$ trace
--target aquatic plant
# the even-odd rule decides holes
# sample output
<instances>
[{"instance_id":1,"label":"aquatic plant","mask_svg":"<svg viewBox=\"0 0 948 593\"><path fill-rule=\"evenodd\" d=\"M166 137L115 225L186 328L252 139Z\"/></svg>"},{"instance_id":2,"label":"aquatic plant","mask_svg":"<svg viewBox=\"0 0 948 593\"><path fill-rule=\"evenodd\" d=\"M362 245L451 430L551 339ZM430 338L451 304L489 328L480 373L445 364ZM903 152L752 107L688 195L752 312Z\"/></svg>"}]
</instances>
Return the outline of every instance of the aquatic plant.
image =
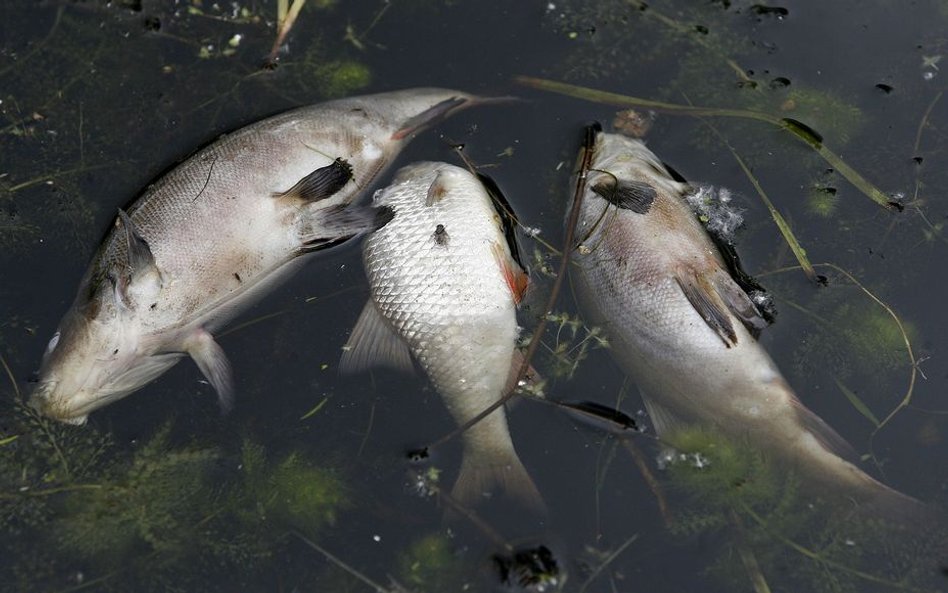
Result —
<instances>
[{"instance_id":1,"label":"aquatic plant","mask_svg":"<svg viewBox=\"0 0 948 593\"><path fill-rule=\"evenodd\" d=\"M555 331L552 346L543 344L548 353L552 377L571 379L582 361L586 359L590 351L599 348L608 348L609 342L599 327L589 327L577 316L562 312L549 313L547 319L555 328L551 327L551 331Z\"/></svg>"},{"instance_id":2,"label":"aquatic plant","mask_svg":"<svg viewBox=\"0 0 948 593\"><path fill-rule=\"evenodd\" d=\"M816 492L795 474L748 443L726 439L708 429L688 428L677 431L667 439L676 448L665 456L669 486L686 501L676 512L672 532L687 539L719 533L719 554L707 567L708 572L730 583L751 578L756 591L768 590L766 583L773 580L775 586L826 592L867 591L876 586L919 592L930 585L938 547L930 533L909 533L882 517L855 519L831 500L831 493ZM790 554L794 570L783 570ZM945 531L931 526L942 538Z\"/></svg>"},{"instance_id":3,"label":"aquatic plant","mask_svg":"<svg viewBox=\"0 0 948 593\"><path fill-rule=\"evenodd\" d=\"M191 577L204 582L208 575L193 575L186 569L199 559L204 570L224 571L250 577L287 544L289 530L296 529L314 536L323 531L349 505L343 479L333 471L307 462L300 452L290 452L279 462L268 462L264 447L245 441L237 464L224 449L191 443L176 444L170 422L159 429L151 438L132 450L125 450L91 427L76 427L48 421L14 400L5 400L3 434L13 436L0 442L0 583L22 583L25 577L34 589L44 582L42 575L59 580L70 565L81 564L86 575L108 590L127 590L128 583L149 583L148 590L162 590L171 582L184 587ZM43 557L46 568L32 575L24 574L22 558Z\"/></svg>"},{"instance_id":4,"label":"aquatic plant","mask_svg":"<svg viewBox=\"0 0 948 593\"><path fill-rule=\"evenodd\" d=\"M295 529L310 535L318 533L322 527L334 523L338 513L350 504L343 481L337 473L306 462L299 453L291 453L275 465L267 463L265 448L250 441L244 441L241 453L241 478L244 488L235 490L226 504L246 527L266 531L276 527L278 533L284 533L288 530Z\"/></svg>"},{"instance_id":5,"label":"aquatic plant","mask_svg":"<svg viewBox=\"0 0 948 593\"><path fill-rule=\"evenodd\" d=\"M413 590L426 592L464 590L464 578L466 574L459 555L453 550L451 542L442 533L430 533L414 541L398 554L395 564L397 580Z\"/></svg>"}]
</instances>

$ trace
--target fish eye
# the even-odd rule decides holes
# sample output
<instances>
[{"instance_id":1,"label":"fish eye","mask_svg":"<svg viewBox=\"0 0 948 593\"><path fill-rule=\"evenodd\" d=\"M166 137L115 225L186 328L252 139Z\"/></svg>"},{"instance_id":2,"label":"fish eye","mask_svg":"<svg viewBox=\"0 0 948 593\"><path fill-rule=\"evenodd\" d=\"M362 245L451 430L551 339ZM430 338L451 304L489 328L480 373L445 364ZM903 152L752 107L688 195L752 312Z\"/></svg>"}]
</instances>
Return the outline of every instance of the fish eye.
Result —
<instances>
[{"instance_id":1,"label":"fish eye","mask_svg":"<svg viewBox=\"0 0 948 593\"><path fill-rule=\"evenodd\" d=\"M46 349L46 354L51 353L55 349L58 344L60 337L60 333L58 330L52 337L49 342Z\"/></svg>"}]
</instances>

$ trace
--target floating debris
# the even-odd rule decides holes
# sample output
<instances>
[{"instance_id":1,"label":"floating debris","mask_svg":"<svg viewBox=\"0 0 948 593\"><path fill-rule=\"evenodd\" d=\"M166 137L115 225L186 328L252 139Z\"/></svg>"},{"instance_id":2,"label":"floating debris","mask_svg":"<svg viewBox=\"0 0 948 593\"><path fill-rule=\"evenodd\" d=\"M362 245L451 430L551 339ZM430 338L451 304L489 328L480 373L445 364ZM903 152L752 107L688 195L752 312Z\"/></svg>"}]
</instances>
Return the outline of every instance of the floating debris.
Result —
<instances>
[{"instance_id":1,"label":"floating debris","mask_svg":"<svg viewBox=\"0 0 948 593\"><path fill-rule=\"evenodd\" d=\"M731 191L727 188L708 185L699 185L693 193L687 194L685 198L709 232L728 243L733 242L735 232L743 223L743 209L739 208L732 204L733 196Z\"/></svg>"},{"instance_id":2,"label":"floating debris","mask_svg":"<svg viewBox=\"0 0 948 593\"><path fill-rule=\"evenodd\" d=\"M557 590L561 579L559 566L550 549L543 545L535 547L516 550L509 556L499 555L492 556L498 570L501 584L510 591L529 593L541 593Z\"/></svg>"}]
</instances>

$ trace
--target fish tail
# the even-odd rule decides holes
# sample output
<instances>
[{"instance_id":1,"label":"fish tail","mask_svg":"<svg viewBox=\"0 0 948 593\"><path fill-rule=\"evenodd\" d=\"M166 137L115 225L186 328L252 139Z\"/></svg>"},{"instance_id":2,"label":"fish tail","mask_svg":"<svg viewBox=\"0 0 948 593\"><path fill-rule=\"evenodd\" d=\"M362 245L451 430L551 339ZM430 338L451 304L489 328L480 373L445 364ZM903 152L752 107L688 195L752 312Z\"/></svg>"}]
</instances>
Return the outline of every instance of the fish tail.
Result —
<instances>
[{"instance_id":1,"label":"fish tail","mask_svg":"<svg viewBox=\"0 0 948 593\"><path fill-rule=\"evenodd\" d=\"M929 530L937 526L943 529L948 528L948 518L943 511L877 481L866 474L866 484L856 513L859 517L881 521L893 529L913 532L922 529Z\"/></svg>"},{"instance_id":2,"label":"fish tail","mask_svg":"<svg viewBox=\"0 0 948 593\"><path fill-rule=\"evenodd\" d=\"M512 448L509 454L489 456L470 451L465 451L458 477L451 493L452 497L460 503L470 507L475 506L493 493L498 492L514 500L528 509L541 513L546 512L546 506L540 493L526 469Z\"/></svg>"}]
</instances>

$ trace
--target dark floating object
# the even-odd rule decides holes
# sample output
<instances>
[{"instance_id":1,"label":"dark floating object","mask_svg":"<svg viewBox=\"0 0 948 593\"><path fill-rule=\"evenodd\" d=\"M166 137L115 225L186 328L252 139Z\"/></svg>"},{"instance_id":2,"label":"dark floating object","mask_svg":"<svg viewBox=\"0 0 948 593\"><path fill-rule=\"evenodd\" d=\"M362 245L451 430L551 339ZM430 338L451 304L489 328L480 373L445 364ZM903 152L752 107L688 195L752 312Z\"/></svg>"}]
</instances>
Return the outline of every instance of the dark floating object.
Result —
<instances>
[{"instance_id":1,"label":"dark floating object","mask_svg":"<svg viewBox=\"0 0 948 593\"><path fill-rule=\"evenodd\" d=\"M612 433L623 433L639 430L633 418L621 411L595 402L584 401L582 402L557 402L558 406L562 408L571 416L579 420Z\"/></svg>"},{"instance_id":2,"label":"dark floating object","mask_svg":"<svg viewBox=\"0 0 948 593\"><path fill-rule=\"evenodd\" d=\"M695 25L695 28L694 26L695 31L701 34L706 35L709 33L709 28L703 25Z\"/></svg>"},{"instance_id":3,"label":"dark floating object","mask_svg":"<svg viewBox=\"0 0 948 593\"><path fill-rule=\"evenodd\" d=\"M789 87L791 83L790 79L783 77L777 77L770 81L769 85L771 89L779 89Z\"/></svg>"},{"instance_id":4,"label":"dark floating object","mask_svg":"<svg viewBox=\"0 0 948 593\"><path fill-rule=\"evenodd\" d=\"M160 30L161 26L161 22L159 18L154 16L149 16L144 18L143 25L146 30L156 32Z\"/></svg>"},{"instance_id":5,"label":"dark floating object","mask_svg":"<svg viewBox=\"0 0 948 593\"><path fill-rule=\"evenodd\" d=\"M545 546L541 545L536 547L516 550L509 556L497 554L492 558L498 570L501 584L512 591L528 593L539 593L543 591L554 590L560 581L560 572L558 564L550 549Z\"/></svg>"},{"instance_id":6,"label":"dark floating object","mask_svg":"<svg viewBox=\"0 0 948 593\"><path fill-rule=\"evenodd\" d=\"M922 156L916 156L911 159L918 165L921 165L923 161L924 160Z\"/></svg>"},{"instance_id":7,"label":"dark floating object","mask_svg":"<svg viewBox=\"0 0 948 593\"><path fill-rule=\"evenodd\" d=\"M429 451L427 447L424 447L416 449L412 449L406 452L406 458L412 463L421 463L429 459L430 455Z\"/></svg>"},{"instance_id":8,"label":"dark floating object","mask_svg":"<svg viewBox=\"0 0 948 593\"><path fill-rule=\"evenodd\" d=\"M894 87L890 85L882 83L880 83L875 85L875 88L880 90L887 94L891 93L894 89Z\"/></svg>"},{"instance_id":9,"label":"dark floating object","mask_svg":"<svg viewBox=\"0 0 948 593\"><path fill-rule=\"evenodd\" d=\"M778 18L782 18L789 15L789 10L783 7L765 5L763 4L755 4L750 7L750 10L755 14L763 16L774 16Z\"/></svg>"}]
</instances>

